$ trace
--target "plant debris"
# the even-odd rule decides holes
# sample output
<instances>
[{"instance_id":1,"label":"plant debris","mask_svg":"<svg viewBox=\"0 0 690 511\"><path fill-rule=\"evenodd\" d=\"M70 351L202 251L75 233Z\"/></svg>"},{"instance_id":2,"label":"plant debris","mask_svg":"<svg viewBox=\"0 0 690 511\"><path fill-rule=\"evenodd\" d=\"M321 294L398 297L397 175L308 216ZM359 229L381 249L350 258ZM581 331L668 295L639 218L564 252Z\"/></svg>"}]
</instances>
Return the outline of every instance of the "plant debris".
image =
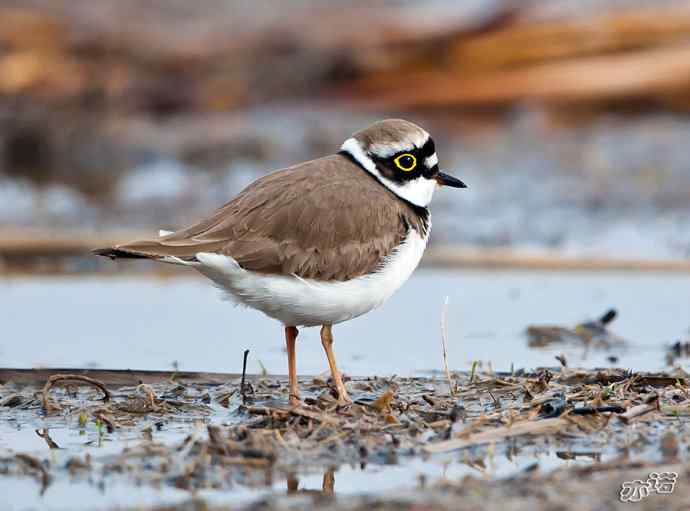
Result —
<instances>
[{"instance_id":1,"label":"plant debris","mask_svg":"<svg viewBox=\"0 0 690 511\"><path fill-rule=\"evenodd\" d=\"M690 340L684 341L678 340L667 348L666 355L666 363L670 366L674 365L677 359L690 357Z\"/></svg>"},{"instance_id":2,"label":"plant debris","mask_svg":"<svg viewBox=\"0 0 690 511\"><path fill-rule=\"evenodd\" d=\"M103 392L103 400L107 402L111 399L111 394L102 383L87 376L72 374L57 374L49 378L42 390L42 402L43 408L46 413L60 409L60 407L50 402L49 397L49 393L52 387L59 382L66 382L68 381L85 383L89 385L94 386Z\"/></svg>"},{"instance_id":3,"label":"plant debris","mask_svg":"<svg viewBox=\"0 0 690 511\"><path fill-rule=\"evenodd\" d=\"M542 348L557 344L569 344L589 348L609 350L613 348L625 346L626 342L621 338L611 333L608 328L609 324L617 317L616 309L609 309L600 318L583 322L572 328L552 325L532 325L527 328L528 346L534 348ZM562 366L567 366L564 355L559 355L558 359Z\"/></svg>"},{"instance_id":4,"label":"plant debris","mask_svg":"<svg viewBox=\"0 0 690 511\"><path fill-rule=\"evenodd\" d=\"M333 488L338 466L384 466L456 453L470 467L485 473L499 455L510 459L520 453L539 452L546 444L558 449L560 459L575 459L585 452L593 470L614 470L601 461L622 456L621 466L648 459L682 462L687 454L677 446L688 443L690 400L685 373L645 374L614 370L588 370L564 368L514 374L490 372L454 373L452 377L458 390L451 396L445 374L442 378L353 378L347 383L355 404L339 406L326 382L318 378L300 380L303 403L298 407L288 406L288 386L284 378L251 376L253 395L251 403L244 403L239 376L224 383L180 382L174 379L107 389L108 402L102 402L104 384L98 380L98 371L91 371L88 379L54 374L40 392L36 386L6 382L0 388L0 403L12 398L22 404L0 408L1 419L18 418L34 427L49 449L20 453L8 448L0 448L0 476L33 477L42 489L65 477L86 481L117 479L139 485L164 486L195 492L200 490L219 491L237 486L262 487L282 479L295 488L297 475L324 471L324 488ZM71 451L68 461L57 464L48 452L74 449L50 437L51 428L64 428L88 432L88 443L117 442L119 438L139 437L107 455ZM54 387L55 382L85 382L98 393L79 393L68 387ZM52 389L50 404L57 413L43 414L48 392ZM500 488L508 492L512 484L509 479Z\"/></svg>"}]
</instances>

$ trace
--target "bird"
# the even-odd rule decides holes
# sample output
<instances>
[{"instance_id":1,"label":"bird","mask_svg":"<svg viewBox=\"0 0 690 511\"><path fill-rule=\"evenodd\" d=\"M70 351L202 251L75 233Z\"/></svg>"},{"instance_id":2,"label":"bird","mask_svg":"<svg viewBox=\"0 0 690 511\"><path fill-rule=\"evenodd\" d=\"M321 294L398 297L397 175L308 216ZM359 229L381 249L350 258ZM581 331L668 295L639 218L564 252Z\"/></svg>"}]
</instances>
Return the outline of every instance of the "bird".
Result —
<instances>
[{"instance_id":1,"label":"bird","mask_svg":"<svg viewBox=\"0 0 690 511\"><path fill-rule=\"evenodd\" d=\"M175 231L160 231L158 237L93 250L94 254L111 258L145 259L191 267L205 276L237 303L260 311L283 324L288 360L289 404L297 408L300 404L296 365L296 344L299 328L321 326L320 336L329 366L339 405L352 403L337 366L333 346L332 326L370 312L385 302L410 276L422 258L431 230L430 202L436 187L468 188L462 181L440 170L434 142L428 132L414 123L401 119L386 119L374 123L350 136L335 153L270 173L256 180L210 216L186 228Z\"/></svg>"}]
</instances>

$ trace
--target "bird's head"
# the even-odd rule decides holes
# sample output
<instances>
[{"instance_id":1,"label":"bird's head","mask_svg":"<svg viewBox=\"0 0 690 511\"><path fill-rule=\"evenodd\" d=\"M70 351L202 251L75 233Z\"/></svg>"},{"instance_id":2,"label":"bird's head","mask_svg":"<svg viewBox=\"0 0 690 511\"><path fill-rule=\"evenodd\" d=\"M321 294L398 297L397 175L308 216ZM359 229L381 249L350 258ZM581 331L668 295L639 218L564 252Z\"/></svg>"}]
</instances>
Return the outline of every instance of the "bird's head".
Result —
<instances>
[{"instance_id":1,"label":"bird's head","mask_svg":"<svg viewBox=\"0 0 690 511\"><path fill-rule=\"evenodd\" d=\"M396 195L417 206L426 207L430 202L436 186L448 186L459 188L467 187L461 180L440 171L434 141L424 129L410 122L399 119L389 119L374 123L368 127L353 134L341 147L341 152L346 153Z\"/></svg>"}]
</instances>

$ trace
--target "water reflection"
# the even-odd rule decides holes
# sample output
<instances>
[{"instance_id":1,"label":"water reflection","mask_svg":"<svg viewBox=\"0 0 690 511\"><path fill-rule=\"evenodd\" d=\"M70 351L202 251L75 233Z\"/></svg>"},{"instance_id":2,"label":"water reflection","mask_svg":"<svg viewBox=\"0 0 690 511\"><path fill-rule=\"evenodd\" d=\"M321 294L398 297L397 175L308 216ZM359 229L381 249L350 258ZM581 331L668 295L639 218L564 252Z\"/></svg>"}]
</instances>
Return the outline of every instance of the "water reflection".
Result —
<instances>
[{"instance_id":1,"label":"water reflection","mask_svg":"<svg viewBox=\"0 0 690 511\"><path fill-rule=\"evenodd\" d=\"M304 489L299 489L299 476L295 473L289 474L286 479L287 495L300 494L305 494L319 496L335 496L335 468L328 468L323 474L321 488L321 490L302 488Z\"/></svg>"},{"instance_id":2,"label":"water reflection","mask_svg":"<svg viewBox=\"0 0 690 511\"><path fill-rule=\"evenodd\" d=\"M329 467L321 472L313 472L310 467L301 467L284 476L271 467L244 467L235 473L240 479L233 478L230 491L224 485L207 487L203 491L203 498L210 504L242 504L261 498L301 495L329 499L337 494L344 496L360 494L374 488L381 492L418 488L422 489L449 482L458 482L471 475L490 478L512 477L517 474L539 470L543 472L570 465L594 465L607 460L611 455L590 449L579 450L574 446L556 451L540 441L523 446L509 440L505 448L490 446L480 449L467 449L444 456L434 456L427 459L404 456L394 465L369 464L363 467L346 465ZM50 437L47 430L24 430L15 437L19 440L31 434L32 452L13 469L14 476L3 475L0 479L0 491L10 506L31 503L40 508L45 502L60 503L71 502L68 496L78 492L81 500L74 502L73 509L90 509L101 506L118 507L185 500L190 498L190 489L180 489L161 481L141 485L142 480L132 480L132 474L110 472L107 478L95 477L78 477L78 474L97 473L128 441L118 433L112 435L110 447L106 453L88 456L91 472L73 471L70 467L74 458L83 456L83 443L74 441L74 435L67 429L51 429L52 434L64 447L56 450L45 439ZM51 470L42 470L42 454L50 448ZM336 470L339 485L336 489ZM64 468L71 475L66 477Z\"/></svg>"}]
</instances>

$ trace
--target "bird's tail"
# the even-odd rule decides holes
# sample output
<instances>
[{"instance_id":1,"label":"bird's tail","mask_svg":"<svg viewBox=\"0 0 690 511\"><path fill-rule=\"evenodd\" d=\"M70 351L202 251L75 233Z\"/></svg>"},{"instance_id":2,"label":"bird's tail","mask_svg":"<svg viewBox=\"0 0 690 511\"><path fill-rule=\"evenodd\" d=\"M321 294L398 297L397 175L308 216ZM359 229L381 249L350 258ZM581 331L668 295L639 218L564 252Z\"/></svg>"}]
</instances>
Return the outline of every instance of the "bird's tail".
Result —
<instances>
[{"instance_id":1,"label":"bird's tail","mask_svg":"<svg viewBox=\"0 0 690 511\"><path fill-rule=\"evenodd\" d=\"M114 259L148 259L161 262L188 265L194 265L200 263L195 256L201 252L213 252L219 250L225 242L212 239L212 241L187 239L180 240L174 239L170 236L165 236L157 239L135 241L111 247L99 248L92 251L94 255L102 256Z\"/></svg>"},{"instance_id":2,"label":"bird's tail","mask_svg":"<svg viewBox=\"0 0 690 511\"><path fill-rule=\"evenodd\" d=\"M132 252L126 250L113 247L109 247L107 248L101 248L92 250L91 253L94 255L107 257L113 260L116 259L122 259L126 258L131 259L146 259L151 257L145 255Z\"/></svg>"}]
</instances>

